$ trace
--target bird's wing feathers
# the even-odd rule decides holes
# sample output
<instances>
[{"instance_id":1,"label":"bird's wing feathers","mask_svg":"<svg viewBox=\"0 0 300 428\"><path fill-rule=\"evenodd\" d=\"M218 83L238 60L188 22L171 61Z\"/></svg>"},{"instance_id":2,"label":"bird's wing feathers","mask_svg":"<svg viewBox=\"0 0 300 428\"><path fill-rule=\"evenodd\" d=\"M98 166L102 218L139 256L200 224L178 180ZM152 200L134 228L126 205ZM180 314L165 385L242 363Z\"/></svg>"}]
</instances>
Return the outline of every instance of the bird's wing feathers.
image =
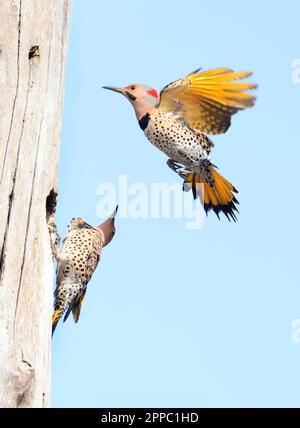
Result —
<instances>
[{"instance_id":1,"label":"bird's wing feathers","mask_svg":"<svg viewBox=\"0 0 300 428\"><path fill-rule=\"evenodd\" d=\"M65 322L69 316L72 310L72 312L74 321L77 323L79 319L81 309L84 299L87 287L81 291L81 293L77 296L76 296L70 304L67 310L63 321Z\"/></svg>"},{"instance_id":2,"label":"bird's wing feathers","mask_svg":"<svg viewBox=\"0 0 300 428\"><path fill-rule=\"evenodd\" d=\"M74 266L77 257L83 258L81 262L84 268L81 278L82 284L82 288L78 294L73 299L70 303L64 317L64 323L72 311L75 322L78 322L82 305L88 284L98 264L103 245L103 240L102 236L98 236L98 231L96 237L94 236L90 243L91 244L86 243L87 248L85 252L86 256L85 257L80 248L77 248L79 255L74 256L68 255L69 248L67 247L73 245L69 239L69 236L65 241L65 253L60 255L58 266L57 278L58 282L57 288L55 293L56 295L60 282L64 275L76 277L78 274ZM75 234L79 235L85 232L81 230ZM65 272L67 265L65 259L68 263L68 272Z\"/></svg>"},{"instance_id":3,"label":"bird's wing feathers","mask_svg":"<svg viewBox=\"0 0 300 428\"><path fill-rule=\"evenodd\" d=\"M257 88L256 84L238 82L236 81L249 77L253 73L247 72L235 72L229 69L220 68L200 73L197 70L185 77L167 85L160 93L160 99L159 108L163 111L174 114L183 119L193 129L200 132L210 134L218 134L225 133L231 125L231 116L241 110L254 105L256 98L245 91Z\"/></svg>"},{"instance_id":4,"label":"bird's wing feathers","mask_svg":"<svg viewBox=\"0 0 300 428\"><path fill-rule=\"evenodd\" d=\"M88 257L86 261L86 284L90 281L91 277L96 269L98 264L103 246L103 242L102 239L98 239L100 240L94 240L92 243L90 251Z\"/></svg>"},{"instance_id":5,"label":"bird's wing feathers","mask_svg":"<svg viewBox=\"0 0 300 428\"><path fill-rule=\"evenodd\" d=\"M68 312L72 311L74 321L77 323L79 319L81 309L85 295L88 284L93 274L97 267L102 249L103 245L102 239L98 240L93 240L86 263L85 280L85 286L80 295L76 297L69 307L69 311Z\"/></svg>"},{"instance_id":6,"label":"bird's wing feathers","mask_svg":"<svg viewBox=\"0 0 300 428\"><path fill-rule=\"evenodd\" d=\"M77 300L72 306L72 310L73 318L76 324L78 322L82 305L83 303L86 291L86 289L85 289Z\"/></svg>"}]
</instances>

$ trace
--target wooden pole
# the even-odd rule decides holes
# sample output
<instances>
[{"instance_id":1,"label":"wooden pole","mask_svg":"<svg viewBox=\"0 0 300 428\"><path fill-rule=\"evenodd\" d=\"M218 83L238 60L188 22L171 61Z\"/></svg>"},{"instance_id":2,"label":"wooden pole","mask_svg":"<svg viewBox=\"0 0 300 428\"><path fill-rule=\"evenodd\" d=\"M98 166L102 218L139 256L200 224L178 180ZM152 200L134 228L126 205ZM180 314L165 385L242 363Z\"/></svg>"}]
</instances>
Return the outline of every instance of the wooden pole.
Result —
<instances>
[{"instance_id":1,"label":"wooden pole","mask_svg":"<svg viewBox=\"0 0 300 428\"><path fill-rule=\"evenodd\" d=\"M0 7L0 407L48 407L50 402L51 362L51 317L54 273L47 222L50 215L55 211L57 188L61 128L68 34L70 22L71 0L0 0Z\"/></svg>"}]
</instances>

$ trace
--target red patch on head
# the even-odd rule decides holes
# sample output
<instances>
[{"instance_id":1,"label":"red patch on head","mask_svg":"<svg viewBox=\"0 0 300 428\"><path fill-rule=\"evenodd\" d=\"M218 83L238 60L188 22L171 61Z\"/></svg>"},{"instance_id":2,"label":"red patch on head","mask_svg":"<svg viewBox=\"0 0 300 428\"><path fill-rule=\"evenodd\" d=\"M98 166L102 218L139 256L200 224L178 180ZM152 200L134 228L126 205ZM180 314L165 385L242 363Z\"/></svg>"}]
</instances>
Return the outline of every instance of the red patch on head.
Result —
<instances>
[{"instance_id":1,"label":"red patch on head","mask_svg":"<svg viewBox=\"0 0 300 428\"><path fill-rule=\"evenodd\" d=\"M151 89L147 91L148 94L156 98L158 98L158 94L156 90L155 89Z\"/></svg>"}]
</instances>

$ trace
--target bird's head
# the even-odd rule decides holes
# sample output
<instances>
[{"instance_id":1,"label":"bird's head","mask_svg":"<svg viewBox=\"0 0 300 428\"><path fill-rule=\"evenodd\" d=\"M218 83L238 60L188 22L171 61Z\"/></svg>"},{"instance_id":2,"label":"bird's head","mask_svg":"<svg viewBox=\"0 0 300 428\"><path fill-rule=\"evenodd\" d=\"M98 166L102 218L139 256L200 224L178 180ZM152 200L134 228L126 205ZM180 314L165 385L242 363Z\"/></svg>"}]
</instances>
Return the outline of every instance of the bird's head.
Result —
<instances>
[{"instance_id":1,"label":"bird's head","mask_svg":"<svg viewBox=\"0 0 300 428\"><path fill-rule=\"evenodd\" d=\"M157 105L159 101L159 96L156 90L151 88L144 85L136 84L132 84L122 88L116 87L104 86L103 88L119 93L126 97L132 105L135 111L138 120L142 118L149 110Z\"/></svg>"},{"instance_id":2,"label":"bird's head","mask_svg":"<svg viewBox=\"0 0 300 428\"><path fill-rule=\"evenodd\" d=\"M103 247L104 247L109 244L112 240L115 234L116 229L115 228L115 219L118 209L118 205L115 210L109 218L103 223L97 227L94 229L96 229L101 232L104 238L104 242Z\"/></svg>"},{"instance_id":3,"label":"bird's head","mask_svg":"<svg viewBox=\"0 0 300 428\"><path fill-rule=\"evenodd\" d=\"M73 218L71 221L69 226L68 227L69 232L76 230L77 231L86 227L86 223L83 219L78 217L79 218Z\"/></svg>"}]
</instances>

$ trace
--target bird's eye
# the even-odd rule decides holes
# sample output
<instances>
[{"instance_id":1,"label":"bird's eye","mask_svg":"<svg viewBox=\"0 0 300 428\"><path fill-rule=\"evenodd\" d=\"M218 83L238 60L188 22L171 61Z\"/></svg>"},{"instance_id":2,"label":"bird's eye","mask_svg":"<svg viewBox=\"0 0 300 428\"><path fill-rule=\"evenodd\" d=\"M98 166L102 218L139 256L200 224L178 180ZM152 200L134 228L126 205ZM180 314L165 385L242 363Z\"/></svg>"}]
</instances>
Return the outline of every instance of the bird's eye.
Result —
<instances>
[{"instance_id":1,"label":"bird's eye","mask_svg":"<svg viewBox=\"0 0 300 428\"><path fill-rule=\"evenodd\" d=\"M130 89L133 90L137 89L136 88L135 84L134 86L133 84Z\"/></svg>"}]
</instances>

